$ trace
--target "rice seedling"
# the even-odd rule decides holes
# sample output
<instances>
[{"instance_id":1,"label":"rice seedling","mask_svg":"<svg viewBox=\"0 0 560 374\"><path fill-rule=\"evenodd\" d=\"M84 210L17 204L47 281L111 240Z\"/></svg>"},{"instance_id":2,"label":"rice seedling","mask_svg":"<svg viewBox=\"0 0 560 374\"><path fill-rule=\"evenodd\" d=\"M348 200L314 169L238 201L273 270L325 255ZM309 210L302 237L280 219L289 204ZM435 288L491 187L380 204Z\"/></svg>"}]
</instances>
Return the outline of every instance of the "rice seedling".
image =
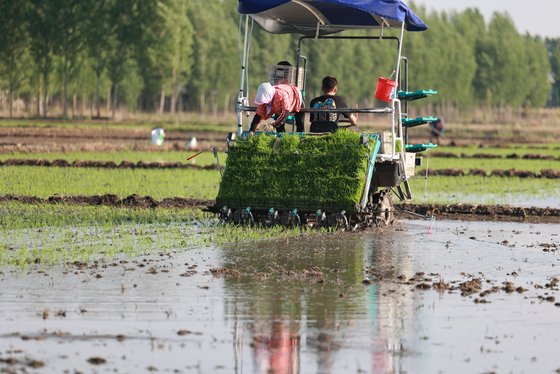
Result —
<instances>
[{"instance_id":1,"label":"rice seedling","mask_svg":"<svg viewBox=\"0 0 560 374\"><path fill-rule=\"evenodd\" d=\"M455 158L436 158L434 157L424 161L424 168L428 167L431 169L447 169L451 168L460 169L467 171L471 169L480 169L488 171L499 169L511 169L531 171L537 173L538 173L543 169L551 169L560 170L560 161L550 160L537 160L515 159L493 159Z\"/></svg>"},{"instance_id":2,"label":"rice seedling","mask_svg":"<svg viewBox=\"0 0 560 374\"><path fill-rule=\"evenodd\" d=\"M262 135L251 138L247 141L239 141L230 149L228 161L217 199L218 205L233 205L246 204L254 207L299 208L304 209L309 208L328 207L334 210L354 210L361 196L368 161L369 149L359 143L359 134L346 131L339 131L326 136L302 138L296 135L287 135L278 140L275 136Z\"/></svg>"},{"instance_id":3,"label":"rice seedling","mask_svg":"<svg viewBox=\"0 0 560 374\"><path fill-rule=\"evenodd\" d=\"M61 168L53 167L49 168L18 166L5 166L0 168L0 195L9 194L18 194L31 196L46 197L56 194L69 195L85 195L116 194L124 197L132 194L149 195L156 199L179 196L184 197L213 198L217 195L220 173L216 170L183 170L161 169L101 169Z\"/></svg>"},{"instance_id":4,"label":"rice seedling","mask_svg":"<svg viewBox=\"0 0 560 374\"><path fill-rule=\"evenodd\" d=\"M508 204L521 203L534 199L551 200L551 205L555 198L557 204L560 197L560 186L557 180L550 179L486 177L478 176L448 177L444 176L433 176L426 179L418 175L410 181L415 203L493 203Z\"/></svg>"},{"instance_id":5,"label":"rice seedling","mask_svg":"<svg viewBox=\"0 0 560 374\"><path fill-rule=\"evenodd\" d=\"M106 260L135 257L140 255L170 252L212 247L225 244L293 237L304 235L315 235L326 231L311 231L299 229L244 227L221 224L215 217L199 211L166 209L147 209L135 210L119 208L71 206L34 206L13 204L0 204L0 266L23 268L35 263L42 266L63 265L76 262L87 263L99 259Z\"/></svg>"},{"instance_id":6,"label":"rice seedling","mask_svg":"<svg viewBox=\"0 0 560 374\"><path fill-rule=\"evenodd\" d=\"M560 144L556 143L547 143L543 144L511 144L506 147L493 147L495 146L481 147L476 145L466 146L442 146L437 148L437 152L442 152L451 153L459 155L463 154L470 155L483 153L497 155L505 157L512 154L516 154L520 156L537 153L542 154L555 156L559 155L558 147L560 147Z\"/></svg>"}]
</instances>

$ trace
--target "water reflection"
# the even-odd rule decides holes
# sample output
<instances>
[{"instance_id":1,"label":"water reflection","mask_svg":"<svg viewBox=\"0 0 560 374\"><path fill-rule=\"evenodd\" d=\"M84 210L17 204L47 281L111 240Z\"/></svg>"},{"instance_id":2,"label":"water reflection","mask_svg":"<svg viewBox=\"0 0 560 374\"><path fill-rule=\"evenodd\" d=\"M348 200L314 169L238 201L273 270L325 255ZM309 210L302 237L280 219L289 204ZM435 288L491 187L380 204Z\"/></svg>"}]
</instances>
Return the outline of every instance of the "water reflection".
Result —
<instances>
[{"instance_id":1,"label":"water reflection","mask_svg":"<svg viewBox=\"0 0 560 374\"><path fill-rule=\"evenodd\" d=\"M225 305L227 318L233 324L237 372L297 373L310 371L324 373L356 368L370 372L394 372L398 364L400 345L399 337L406 321L405 315L413 309L409 291L394 283L377 282L384 278L394 279L399 275L412 269L412 261L401 241L397 251L390 237L383 239L374 235L337 236L289 243L267 243L224 251L223 266L238 269L242 275L238 278L229 277L224 280L226 293ZM372 278L372 285L364 285L363 280Z\"/></svg>"}]
</instances>

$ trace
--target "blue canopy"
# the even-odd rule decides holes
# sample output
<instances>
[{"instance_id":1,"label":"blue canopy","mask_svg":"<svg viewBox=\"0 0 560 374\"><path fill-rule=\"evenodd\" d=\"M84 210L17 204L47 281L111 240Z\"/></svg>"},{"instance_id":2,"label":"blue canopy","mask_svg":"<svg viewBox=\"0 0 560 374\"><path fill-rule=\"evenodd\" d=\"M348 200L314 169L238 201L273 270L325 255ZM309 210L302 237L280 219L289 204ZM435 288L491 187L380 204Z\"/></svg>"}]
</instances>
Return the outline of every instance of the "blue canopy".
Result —
<instances>
[{"instance_id":1,"label":"blue canopy","mask_svg":"<svg viewBox=\"0 0 560 374\"><path fill-rule=\"evenodd\" d=\"M298 33L308 35L321 34L327 34L349 29L392 27L400 28L403 22L407 31L423 31L428 28L421 19L409 9L407 5L401 0L239 0L238 11L242 14L249 14L253 15L258 24L262 26L266 31L273 33Z\"/></svg>"}]
</instances>

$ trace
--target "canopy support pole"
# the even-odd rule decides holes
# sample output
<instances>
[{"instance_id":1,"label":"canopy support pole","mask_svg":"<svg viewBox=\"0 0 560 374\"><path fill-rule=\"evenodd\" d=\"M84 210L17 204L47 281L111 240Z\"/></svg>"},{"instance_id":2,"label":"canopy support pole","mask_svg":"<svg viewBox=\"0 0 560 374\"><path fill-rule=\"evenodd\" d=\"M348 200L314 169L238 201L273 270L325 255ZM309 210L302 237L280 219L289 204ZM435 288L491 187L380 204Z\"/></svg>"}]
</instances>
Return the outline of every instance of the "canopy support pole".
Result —
<instances>
[{"instance_id":1,"label":"canopy support pole","mask_svg":"<svg viewBox=\"0 0 560 374\"><path fill-rule=\"evenodd\" d=\"M246 103L247 99L247 95L245 93L245 80L246 72L248 61L248 41L249 19L250 15L246 15L245 18L243 47L241 59L240 86L238 95L237 106L237 134L241 135L243 131L243 107Z\"/></svg>"},{"instance_id":2,"label":"canopy support pole","mask_svg":"<svg viewBox=\"0 0 560 374\"><path fill-rule=\"evenodd\" d=\"M402 22L401 29L400 38L398 44L398 52L396 70L396 75L395 80L397 84L394 89L395 90L391 101L392 114L391 115L392 127L391 125L392 135L392 156L394 160L396 150L396 141L397 136L402 138L402 116L400 108L400 102L398 99L398 94L400 78L400 70L402 51L402 44L404 36L405 24L406 23ZM395 109L396 103L399 107L398 119L396 117L396 107ZM403 141L401 140L402 148L404 148L404 144L402 144Z\"/></svg>"}]
</instances>

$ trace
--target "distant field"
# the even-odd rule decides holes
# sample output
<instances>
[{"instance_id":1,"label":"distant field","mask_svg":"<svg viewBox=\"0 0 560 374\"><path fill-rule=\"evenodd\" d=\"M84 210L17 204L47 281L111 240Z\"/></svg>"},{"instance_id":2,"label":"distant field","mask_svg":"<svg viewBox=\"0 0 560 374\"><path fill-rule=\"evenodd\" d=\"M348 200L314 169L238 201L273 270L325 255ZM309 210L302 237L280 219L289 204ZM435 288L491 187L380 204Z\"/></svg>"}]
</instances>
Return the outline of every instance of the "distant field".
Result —
<instances>
[{"instance_id":1,"label":"distant field","mask_svg":"<svg viewBox=\"0 0 560 374\"><path fill-rule=\"evenodd\" d=\"M37 159L75 161L111 161L118 164L123 161L175 163L203 165L217 164L210 150L215 146L220 147L219 158L223 166L226 162L224 133L234 128L233 123L213 121L203 124L194 117L181 122L148 120L113 123L90 121L77 122L18 120L0 120L0 133L3 144L0 148L0 161L11 159ZM189 197L203 199L214 199L218 192L220 175L217 170L165 169L100 169L96 168L21 166L0 166L0 195L10 194L46 197L57 194L70 195L90 195L115 194L124 197L133 194L148 195L158 200L168 197ZM497 143L494 139L485 144L465 137L465 145L443 146L424 154L423 165L417 169L458 169L466 171L470 169L482 169L486 171L514 169L538 173L544 169L560 170L560 144L554 136L556 130L550 129L550 136L539 138L541 142L526 143L526 138L517 136ZM560 195L558 179L506 177L455 176L430 176L427 181L420 175L411 180L415 202L454 203L458 202L485 203L517 203L525 201L558 201ZM169 135L162 147L150 144L150 128L165 127ZM185 150L184 144L196 135L204 152L191 161L186 160L196 152ZM540 155L554 159L522 159L527 155ZM501 158L473 158L479 154L497 155ZM455 155L459 157L436 157L437 153ZM522 126L515 126L518 131L524 130ZM426 134L423 128L418 134ZM515 154L517 158L506 158ZM444 143L451 138L446 136ZM539 129L547 128L539 125Z\"/></svg>"},{"instance_id":2,"label":"distant field","mask_svg":"<svg viewBox=\"0 0 560 374\"><path fill-rule=\"evenodd\" d=\"M442 169L457 168L466 170L473 169L483 169L489 171L499 169L513 169L539 172L543 169L555 169L560 170L560 159L552 160L527 159L489 158L461 158L460 154L472 155L482 153L507 156L515 153L520 156L536 153L549 156L560 157L560 152L550 147L539 149L537 153L534 149L520 146L509 148L489 148L480 153L479 148L469 147L441 147L436 150L425 153L422 169ZM0 161L11 159L43 159L51 161L59 159L65 160L70 163L77 160L112 161L118 164L123 161L140 162L177 162L201 165L210 165L218 163L210 150L205 151L187 162L188 158L199 152L170 150L162 151L144 151L122 150L124 151L96 152L73 151L67 152L35 153L20 152L0 153ZM453 153L460 156L456 158L431 157L437 152ZM220 163L224 166L227 159L227 154L221 150L218 154Z\"/></svg>"},{"instance_id":3,"label":"distant field","mask_svg":"<svg viewBox=\"0 0 560 374\"><path fill-rule=\"evenodd\" d=\"M132 194L149 195L156 199L161 199L165 197L180 197L213 198L218 194L219 171L215 170L156 170L134 169L97 169L75 168L47 168L23 166L0 167L0 195L11 194L44 197L48 197L55 194L72 195L85 195L116 194L124 197Z\"/></svg>"},{"instance_id":4,"label":"distant field","mask_svg":"<svg viewBox=\"0 0 560 374\"><path fill-rule=\"evenodd\" d=\"M62 159L71 162L78 160L113 161L118 164L123 161L127 161L136 162L140 161L149 162L176 162L189 163L201 165L208 165L216 163L216 159L210 150L203 152L189 161L186 159L198 153L191 151L140 151L124 150L122 151L100 152L72 151L68 152L36 153L25 153L21 152L5 153L0 153L0 161L4 161L8 159L45 159L50 161L58 159ZM219 152L219 158L221 163L225 162L227 155L223 152Z\"/></svg>"}]
</instances>

